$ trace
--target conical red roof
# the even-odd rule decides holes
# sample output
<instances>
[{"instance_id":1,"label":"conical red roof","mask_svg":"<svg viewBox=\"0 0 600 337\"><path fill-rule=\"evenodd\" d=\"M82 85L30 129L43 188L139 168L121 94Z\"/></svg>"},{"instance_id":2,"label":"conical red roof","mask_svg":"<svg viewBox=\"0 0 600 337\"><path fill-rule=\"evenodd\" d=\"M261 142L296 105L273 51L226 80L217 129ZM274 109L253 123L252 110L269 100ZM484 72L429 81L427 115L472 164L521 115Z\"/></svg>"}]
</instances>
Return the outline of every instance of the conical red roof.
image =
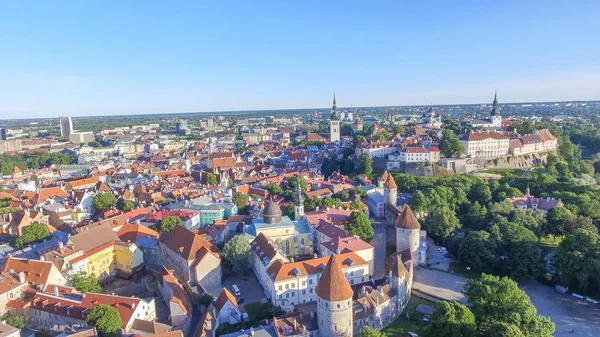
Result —
<instances>
[{"instance_id":1,"label":"conical red roof","mask_svg":"<svg viewBox=\"0 0 600 337\"><path fill-rule=\"evenodd\" d=\"M396 221L396 227L406 229L420 229L420 224L411 209L407 204L404 204L401 212Z\"/></svg>"},{"instance_id":2,"label":"conical red roof","mask_svg":"<svg viewBox=\"0 0 600 337\"><path fill-rule=\"evenodd\" d=\"M353 297L353 291L342 269L340 264L337 260L336 255L332 255L329 260L322 274L318 284L315 290L318 296L323 299L328 301L335 302L348 300Z\"/></svg>"}]
</instances>

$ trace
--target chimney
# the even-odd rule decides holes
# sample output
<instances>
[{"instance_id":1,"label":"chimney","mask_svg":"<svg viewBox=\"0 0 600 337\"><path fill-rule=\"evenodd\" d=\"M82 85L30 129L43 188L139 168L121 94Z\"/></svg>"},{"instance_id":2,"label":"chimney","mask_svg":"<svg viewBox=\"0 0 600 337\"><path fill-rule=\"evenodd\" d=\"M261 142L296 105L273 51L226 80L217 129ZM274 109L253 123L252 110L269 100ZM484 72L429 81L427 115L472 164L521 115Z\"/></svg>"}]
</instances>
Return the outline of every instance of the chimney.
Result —
<instances>
[{"instance_id":1,"label":"chimney","mask_svg":"<svg viewBox=\"0 0 600 337\"><path fill-rule=\"evenodd\" d=\"M41 260L39 261L46 261L45 256L43 255L41 255L39 259Z\"/></svg>"},{"instance_id":2,"label":"chimney","mask_svg":"<svg viewBox=\"0 0 600 337\"><path fill-rule=\"evenodd\" d=\"M63 242L59 240L59 241L58 245L59 249L63 249L64 247L64 246Z\"/></svg>"},{"instance_id":3,"label":"chimney","mask_svg":"<svg viewBox=\"0 0 600 337\"><path fill-rule=\"evenodd\" d=\"M55 285L53 290L54 296L58 297L59 295L59 289L57 285Z\"/></svg>"},{"instance_id":4,"label":"chimney","mask_svg":"<svg viewBox=\"0 0 600 337\"><path fill-rule=\"evenodd\" d=\"M26 272L22 271L18 273L19 282L22 284L26 282L25 273Z\"/></svg>"}]
</instances>

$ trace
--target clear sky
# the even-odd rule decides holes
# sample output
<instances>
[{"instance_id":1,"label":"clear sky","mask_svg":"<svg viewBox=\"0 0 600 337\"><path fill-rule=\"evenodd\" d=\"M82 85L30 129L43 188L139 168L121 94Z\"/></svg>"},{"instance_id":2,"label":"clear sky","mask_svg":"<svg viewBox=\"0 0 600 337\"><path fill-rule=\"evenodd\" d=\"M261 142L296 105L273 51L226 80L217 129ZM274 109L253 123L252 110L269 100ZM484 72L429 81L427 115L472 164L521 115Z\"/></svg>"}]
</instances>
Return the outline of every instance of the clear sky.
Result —
<instances>
[{"instance_id":1,"label":"clear sky","mask_svg":"<svg viewBox=\"0 0 600 337\"><path fill-rule=\"evenodd\" d=\"M359 106L470 103L490 102L497 87L499 102L600 99L600 1L480 1L447 0L443 1L256 0L236 1L221 0L201 1L78 1L5 1L0 3L0 118L98 115L261 109L330 107L333 89L337 92L338 106Z\"/></svg>"}]
</instances>

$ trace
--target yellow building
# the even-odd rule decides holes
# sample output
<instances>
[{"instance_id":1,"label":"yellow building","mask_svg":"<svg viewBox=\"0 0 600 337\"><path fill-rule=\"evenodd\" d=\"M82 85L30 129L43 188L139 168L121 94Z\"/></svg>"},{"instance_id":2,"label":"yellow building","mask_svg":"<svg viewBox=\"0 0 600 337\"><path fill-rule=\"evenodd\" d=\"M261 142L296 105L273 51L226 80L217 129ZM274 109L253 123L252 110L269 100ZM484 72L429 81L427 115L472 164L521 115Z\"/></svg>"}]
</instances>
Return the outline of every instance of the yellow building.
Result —
<instances>
[{"instance_id":1,"label":"yellow building","mask_svg":"<svg viewBox=\"0 0 600 337\"><path fill-rule=\"evenodd\" d=\"M312 239L308 223L305 218L298 221L292 221L288 216L282 216L282 212L279 206L274 202L270 202L263 211L263 218L254 219L245 232L254 238L261 233L277 244L280 251L289 257L297 257L313 254Z\"/></svg>"},{"instance_id":2,"label":"yellow building","mask_svg":"<svg viewBox=\"0 0 600 337\"><path fill-rule=\"evenodd\" d=\"M74 273L84 272L97 278L102 279L112 276L114 276L118 273L128 276L135 272L139 266L143 263L143 252L134 243L130 243L119 241L113 241L102 245L76 258L71 261L72 268Z\"/></svg>"}]
</instances>

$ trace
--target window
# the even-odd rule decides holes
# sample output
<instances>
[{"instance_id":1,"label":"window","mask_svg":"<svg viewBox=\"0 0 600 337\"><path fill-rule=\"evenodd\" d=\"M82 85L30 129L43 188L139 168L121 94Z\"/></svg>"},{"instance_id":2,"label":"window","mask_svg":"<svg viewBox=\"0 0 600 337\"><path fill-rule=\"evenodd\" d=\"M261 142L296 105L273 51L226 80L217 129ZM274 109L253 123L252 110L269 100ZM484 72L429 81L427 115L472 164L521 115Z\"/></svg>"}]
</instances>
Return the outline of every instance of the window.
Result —
<instances>
[{"instance_id":1,"label":"window","mask_svg":"<svg viewBox=\"0 0 600 337\"><path fill-rule=\"evenodd\" d=\"M302 295L306 295L306 290L302 290Z\"/></svg>"},{"instance_id":2,"label":"window","mask_svg":"<svg viewBox=\"0 0 600 337\"><path fill-rule=\"evenodd\" d=\"M305 287L306 285L306 281L302 281L302 286Z\"/></svg>"},{"instance_id":3,"label":"window","mask_svg":"<svg viewBox=\"0 0 600 337\"><path fill-rule=\"evenodd\" d=\"M308 292L313 293L313 288L310 288L310 291Z\"/></svg>"},{"instance_id":4,"label":"window","mask_svg":"<svg viewBox=\"0 0 600 337\"><path fill-rule=\"evenodd\" d=\"M309 279L309 284L312 285L313 284L313 280L311 279Z\"/></svg>"},{"instance_id":5,"label":"window","mask_svg":"<svg viewBox=\"0 0 600 337\"><path fill-rule=\"evenodd\" d=\"M293 298L295 296L295 292L292 292L291 296L292 294Z\"/></svg>"},{"instance_id":6,"label":"window","mask_svg":"<svg viewBox=\"0 0 600 337\"><path fill-rule=\"evenodd\" d=\"M340 304L337 304L337 308L340 308Z\"/></svg>"},{"instance_id":7,"label":"window","mask_svg":"<svg viewBox=\"0 0 600 337\"><path fill-rule=\"evenodd\" d=\"M285 284L285 289L288 290L289 288L289 284Z\"/></svg>"},{"instance_id":8,"label":"window","mask_svg":"<svg viewBox=\"0 0 600 337\"><path fill-rule=\"evenodd\" d=\"M282 286L280 285L279 284L278 290L281 291L282 290Z\"/></svg>"}]
</instances>

